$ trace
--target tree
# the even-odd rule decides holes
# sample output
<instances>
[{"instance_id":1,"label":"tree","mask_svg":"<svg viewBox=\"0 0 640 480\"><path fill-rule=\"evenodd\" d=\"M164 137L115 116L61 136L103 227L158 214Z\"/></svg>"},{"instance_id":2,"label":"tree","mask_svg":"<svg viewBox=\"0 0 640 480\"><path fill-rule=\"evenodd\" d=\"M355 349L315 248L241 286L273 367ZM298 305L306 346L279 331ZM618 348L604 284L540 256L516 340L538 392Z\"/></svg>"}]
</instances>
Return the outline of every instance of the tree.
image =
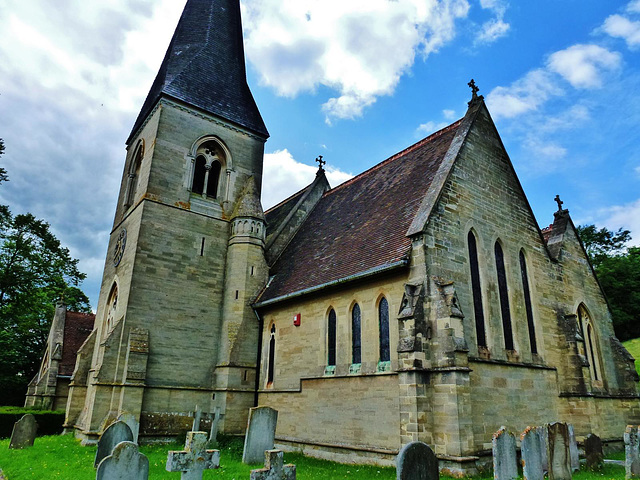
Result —
<instances>
[{"instance_id":1,"label":"tree","mask_svg":"<svg viewBox=\"0 0 640 480\"><path fill-rule=\"evenodd\" d=\"M89 300L79 287L85 275L78 270L78 260L71 257L70 253L50 231L49 225L30 214L13 215L7 206L0 206L0 366L0 389L4 403L23 404L27 385L38 369L45 346L56 303L62 299L71 310L90 312Z\"/></svg>"},{"instance_id":2,"label":"tree","mask_svg":"<svg viewBox=\"0 0 640 480\"><path fill-rule=\"evenodd\" d=\"M625 340L640 337L640 247L626 247L631 238L630 231L621 229L614 233L604 228L598 229L593 225L577 226L578 232L593 265L601 285L608 300L611 310L615 332L620 340Z\"/></svg>"}]
</instances>

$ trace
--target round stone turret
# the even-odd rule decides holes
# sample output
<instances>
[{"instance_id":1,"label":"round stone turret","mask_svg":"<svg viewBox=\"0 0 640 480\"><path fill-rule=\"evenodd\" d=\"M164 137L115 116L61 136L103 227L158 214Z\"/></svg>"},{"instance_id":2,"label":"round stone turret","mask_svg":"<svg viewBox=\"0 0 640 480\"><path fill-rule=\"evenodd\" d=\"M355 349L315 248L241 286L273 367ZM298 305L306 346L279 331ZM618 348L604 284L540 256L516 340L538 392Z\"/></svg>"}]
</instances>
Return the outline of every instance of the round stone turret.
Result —
<instances>
[{"instance_id":1,"label":"round stone turret","mask_svg":"<svg viewBox=\"0 0 640 480\"><path fill-rule=\"evenodd\" d=\"M266 224L264 214L258 194L254 178L250 177L247 181L238 201L231 216L231 235L230 244L235 243L257 243L263 246L266 236Z\"/></svg>"}]
</instances>

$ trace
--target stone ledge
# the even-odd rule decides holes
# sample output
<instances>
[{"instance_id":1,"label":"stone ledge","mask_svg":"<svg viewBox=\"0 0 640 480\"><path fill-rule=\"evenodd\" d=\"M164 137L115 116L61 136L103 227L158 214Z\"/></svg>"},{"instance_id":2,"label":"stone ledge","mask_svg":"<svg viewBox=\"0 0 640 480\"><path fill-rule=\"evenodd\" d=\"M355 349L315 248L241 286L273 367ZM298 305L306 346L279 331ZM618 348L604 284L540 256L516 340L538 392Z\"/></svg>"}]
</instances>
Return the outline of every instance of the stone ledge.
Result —
<instances>
[{"instance_id":1,"label":"stone ledge","mask_svg":"<svg viewBox=\"0 0 640 480\"><path fill-rule=\"evenodd\" d=\"M506 366L515 367L535 369L548 370L553 371L557 371L557 368L546 365L520 362L512 362L504 360L492 359L487 359L478 357L474 357L470 356L468 361L472 362L490 364Z\"/></svg>"}]
</instances>

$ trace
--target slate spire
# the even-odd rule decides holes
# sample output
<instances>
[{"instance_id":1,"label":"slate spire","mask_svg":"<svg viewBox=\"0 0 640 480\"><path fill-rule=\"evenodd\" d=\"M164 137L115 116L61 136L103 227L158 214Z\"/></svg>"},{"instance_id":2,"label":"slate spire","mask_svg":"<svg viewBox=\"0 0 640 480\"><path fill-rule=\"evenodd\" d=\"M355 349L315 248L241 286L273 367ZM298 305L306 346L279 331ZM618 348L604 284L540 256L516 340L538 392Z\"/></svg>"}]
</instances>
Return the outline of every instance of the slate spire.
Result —
<instances>
[{"instance_id":1,"label":"slate spire","mask_svg":"<svg viewBox=\"0 0 640 480\"><path fill-rule=\"evenodd\" d=\"M246 74L239 0L188 0L159 71L126 143L128 144L161 97L173 98L241 126L265 138L269 135L246 81Z\"/></svg>"}]
</instances>

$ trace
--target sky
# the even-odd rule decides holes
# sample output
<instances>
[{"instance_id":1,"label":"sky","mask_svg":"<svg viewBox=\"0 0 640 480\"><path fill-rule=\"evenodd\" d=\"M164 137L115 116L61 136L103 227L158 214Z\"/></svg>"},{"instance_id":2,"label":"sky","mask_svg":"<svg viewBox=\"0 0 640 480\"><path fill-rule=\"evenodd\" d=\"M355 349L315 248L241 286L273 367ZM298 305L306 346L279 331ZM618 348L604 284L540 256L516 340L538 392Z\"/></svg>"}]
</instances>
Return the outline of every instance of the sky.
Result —
<instances>
[{"instance_id":1,"label":"sky","mask_svg":"<svg viewBox=\"0 0 640 480\"><path fill-rule=\"evenodd\" d=\"M269 208L312 181L317 169L314 159L323 154L330 183L335 186L463 116L471 93L467 84L472 77L480 88L541 228L552 222L558 193L576 224L594 223L599 227L630 229L634 245L640 243L640 0L346 0L242 0L248 81L271 136L266 145L262 206ZM0 161L11 179L0 187L0 201L17 213L30 212L46 221L88 275L83 287L95 309L125 156L125 142L163 58L186 0L28 0L0 0L0 135L7 149Z\"/></svg>"}]
</instances>

